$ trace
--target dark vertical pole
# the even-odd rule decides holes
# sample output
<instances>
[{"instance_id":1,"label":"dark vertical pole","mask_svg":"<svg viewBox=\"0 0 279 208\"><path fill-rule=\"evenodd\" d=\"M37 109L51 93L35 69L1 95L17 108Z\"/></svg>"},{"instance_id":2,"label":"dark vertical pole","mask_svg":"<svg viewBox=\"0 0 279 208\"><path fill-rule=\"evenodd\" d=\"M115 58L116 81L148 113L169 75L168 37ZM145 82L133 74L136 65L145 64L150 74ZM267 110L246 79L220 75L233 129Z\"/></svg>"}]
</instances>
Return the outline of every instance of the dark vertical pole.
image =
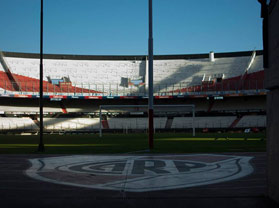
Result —
<instances>
[{"instance_id":1,"label":"dark vertical pole","mask_svg":"<svg viewBox=\"0 0 279 208\"><path fill-rule=\"evenodd\" d=\"M148 88L149 92L148 105L149 127L149 148L152 149L153 149L154 129L154 121L153 114L154 116L153 107L153 27L152 18L153 20L152 13L152 0L149 0L149 34L148 55L149 59L148 66Z\"/></svg>"},{"instance_id":2,"label":"dark vertical pole","mask_svg":"<svg viewBox=\"0 0 279 208\"><path fill-rule=\"evenodd\" d=\"M39 99L40 107L40 139L38 149L38 151L43 152L44 152L43 134L43 0L41 0L41 8L40 25L40 101Z\"/></svg>"},{"instance_id":3,"label":"dark vertical pole","mask_svg":"<svg viewBox=\"0 0 279 208\"><path fill-rule=\"evenodd\" d=\"M264 69L268 68L269 67L268 60L268 44L269 46L268 39L268 20L268 5L267 0L258 0L258 1L261 5L261 18L263 18L262 28L263 44L263 65Z\"/></svg>"},{"instance_id":4,"label":"dark vertical pole","mask_svg":"<svg viewBox=\"0 0 279 208\"><path fill-rule=\"evenodd\" d=\"M263 14L262 19L263 17L263 61L264 69L269 68L269 60L268 62L269 56L269 51L268 44L269 46L268 37L269 36L268 25L268 7L266 3L262 5Z\"/></svg>"}]
</instances>

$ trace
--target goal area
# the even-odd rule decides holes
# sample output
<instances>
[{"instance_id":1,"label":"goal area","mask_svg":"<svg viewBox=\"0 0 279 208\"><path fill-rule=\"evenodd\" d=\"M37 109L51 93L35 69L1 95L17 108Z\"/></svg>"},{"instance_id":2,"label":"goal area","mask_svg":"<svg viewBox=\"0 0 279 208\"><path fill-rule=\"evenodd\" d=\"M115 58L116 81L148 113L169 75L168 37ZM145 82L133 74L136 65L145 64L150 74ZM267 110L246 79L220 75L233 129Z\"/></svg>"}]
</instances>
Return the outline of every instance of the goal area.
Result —
<instances>
[{"instance_id":1,"label":"goal area","mask_svg":"<svg viewBox=\"0 0 279 208\"><path fill-rule=\"evenodd\" d=\"M103 133L106 132L135 133L143 132L146 133L148 132L148 105L99 105L99 136L102 137ZM154 133L159 132L173 132L175 131L192 132L192 135L195 136L195 105L154 105Z\"/></svg>"}]
</instances>

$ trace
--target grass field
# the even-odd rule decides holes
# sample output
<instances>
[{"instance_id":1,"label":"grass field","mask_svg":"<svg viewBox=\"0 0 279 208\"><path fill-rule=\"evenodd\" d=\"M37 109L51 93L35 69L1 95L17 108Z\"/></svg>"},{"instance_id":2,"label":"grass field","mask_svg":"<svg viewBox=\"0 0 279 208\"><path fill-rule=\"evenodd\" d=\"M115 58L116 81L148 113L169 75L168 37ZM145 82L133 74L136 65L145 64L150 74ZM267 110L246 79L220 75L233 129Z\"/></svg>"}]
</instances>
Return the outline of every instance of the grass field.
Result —
<instances>
[{"instance_id":1,"label":"grass field","mask_svg":"<svg viewBox=\"0 0 279 208\"><path fill-rule=\"evenodd\" d=\"M262 152L266 151L266 141L264 133L249 134L233 133L225 133L215 134L211 133L201 134L197 134L196 137L192 137L191 134L175 133L157 133L155 136L153 153L195 153L230 152ZM148 143L147 134L104 134L102 138L99 138L97 134L79 134L77 135L44 135L45 154L95 154L118 153L129 153L148 149ZM26 136L20 135L0 135L0 154L36 154L39 140L39 135L30 135Z\"/></svg>"}]
</instances>

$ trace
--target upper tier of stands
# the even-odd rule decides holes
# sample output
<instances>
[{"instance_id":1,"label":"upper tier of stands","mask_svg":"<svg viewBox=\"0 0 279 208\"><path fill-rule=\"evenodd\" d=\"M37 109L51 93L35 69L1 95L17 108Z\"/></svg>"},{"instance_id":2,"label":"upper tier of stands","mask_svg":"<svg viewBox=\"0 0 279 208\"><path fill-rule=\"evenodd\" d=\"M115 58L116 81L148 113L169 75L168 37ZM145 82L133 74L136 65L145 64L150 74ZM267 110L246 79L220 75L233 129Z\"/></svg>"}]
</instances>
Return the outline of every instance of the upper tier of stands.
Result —
<instances>
[{"instance_id":1,"label":"upper tier of stands","mask_svg":"<svg viewBox=\"0 0 279 208\"><path fill-rule=\"evenodd\" d=\"M147 92L144 84L147 80L148 63L145 57L126 60L124 58L116 60L116 58L109 60L100 60L87 58L88 60L71 59L71 57L64 58L57 56L48 57L44 59L44 91L51 93L83 93L94 94L117 95L131 95L135 93L143 95ZM204 77L213 77L220 73L224 79L235 81L234 78L241 79L251 61L252 51L247 53L217 54L215 60L211 61L206 56L194 57L166 56L161 56L154 60L154 93L163 94L176 92L181 92L181 89L186 89L192 86L201 86ZM6 53L4 59L10 71L14 76L20 87L21 91L30 92L38 92L39 66L39 61L38 57L32 57L17 55L10 56ZM247 73L253 74L263 70L262 64L263 58L259 51ZM49 83L49 79L60 79L63 77L68 77L72 86L59 87ZM1 74L0 81L0 89L8 91L14 91L12 85L8 82L8 78ZM121 82L124 78L129 80L129 85L124 87ZM136 86L130 81L139 80L143 85ZM4 68L0 64L0 73L5 73ZM256 79L252 75L249 79ZM255 84L259 87L261 84ZM247 75L243 78L247 79Z\"/></svg>"}]
</instances>

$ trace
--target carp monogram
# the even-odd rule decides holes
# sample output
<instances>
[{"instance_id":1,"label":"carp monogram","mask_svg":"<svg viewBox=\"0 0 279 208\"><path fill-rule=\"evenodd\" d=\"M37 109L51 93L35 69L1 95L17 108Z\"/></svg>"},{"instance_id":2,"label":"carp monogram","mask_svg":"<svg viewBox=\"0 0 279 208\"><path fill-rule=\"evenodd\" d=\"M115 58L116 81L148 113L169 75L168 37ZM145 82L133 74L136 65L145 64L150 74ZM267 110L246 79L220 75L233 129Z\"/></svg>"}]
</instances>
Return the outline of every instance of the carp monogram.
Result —
<instances>
[{"instance_id":1,"label":"carp monogram","mask_svg":"<svg viewBox=\"0 0 279 208\"><path fill-rule=\"evenodd\" d=\"M91 155L82 155L53 157L30 159L32 166L25 173L32 178L48 182L97 189L126 191L131 192L137 192L154 191L183 188L213 184L232 180L249 175L254 171L249 162L253 157L241 156L222 155L208 154L187 154L182 155Z\"/></svg>"}]
</instances>

